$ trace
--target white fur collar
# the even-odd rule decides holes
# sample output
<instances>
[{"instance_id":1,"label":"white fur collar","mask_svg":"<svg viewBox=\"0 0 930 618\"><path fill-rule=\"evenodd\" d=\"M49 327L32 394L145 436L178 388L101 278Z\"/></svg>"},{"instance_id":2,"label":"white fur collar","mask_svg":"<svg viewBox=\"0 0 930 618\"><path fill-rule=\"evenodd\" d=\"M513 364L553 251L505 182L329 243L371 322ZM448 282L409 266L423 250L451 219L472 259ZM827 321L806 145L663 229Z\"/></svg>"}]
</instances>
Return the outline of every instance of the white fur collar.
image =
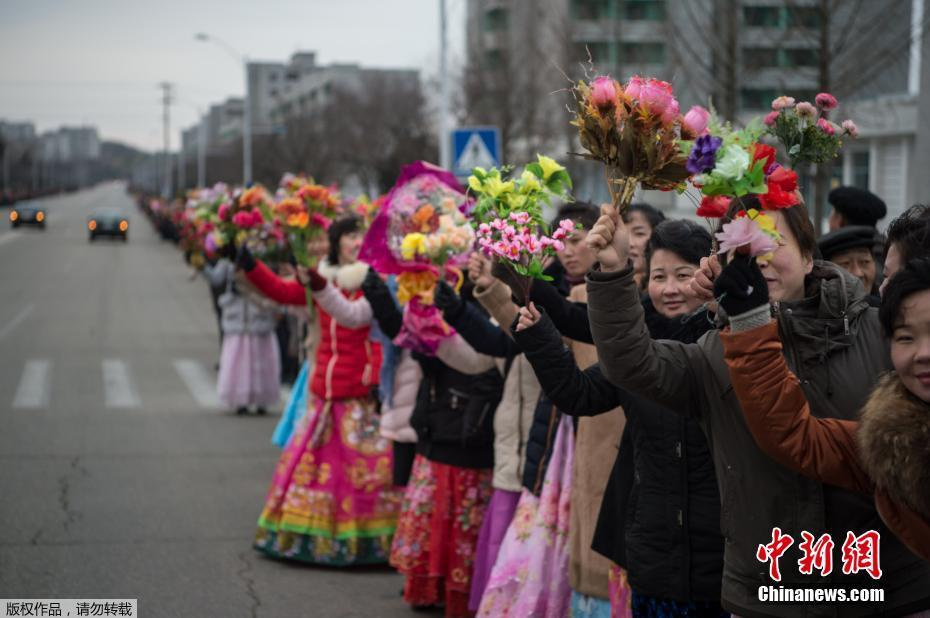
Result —
<instances>
[{"instance_id":1,"label":"white fur collar","mask_svg":"<svg viewBox=\"0 0 930 618\"><path fill-rule=\"evenodd\" d=\"M365 263L358 261L352 264L346 266L330 265L326 259L322 259L317 269L319 274L329 281L334 282L337 287L343 291L352 292L360 289L362 283L367 273L369 266Z\"/></svg>"}]
</instances>

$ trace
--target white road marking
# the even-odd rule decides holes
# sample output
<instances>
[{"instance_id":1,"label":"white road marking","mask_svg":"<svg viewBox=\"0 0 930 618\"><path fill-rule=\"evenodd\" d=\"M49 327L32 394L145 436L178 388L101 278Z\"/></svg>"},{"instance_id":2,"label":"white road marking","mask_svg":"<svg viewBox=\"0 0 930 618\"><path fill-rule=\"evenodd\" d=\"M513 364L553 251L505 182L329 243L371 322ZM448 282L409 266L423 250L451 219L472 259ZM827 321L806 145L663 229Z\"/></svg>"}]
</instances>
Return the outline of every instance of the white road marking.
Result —
<instances>
[{"instance_id":1,"label":"white road marking","mask_svg":"<svg viewBox=\"0 0 930 618\"><path fill-rule=\"evenodd\" d=\"M21 232L10 232L0 236L0 245L2 245L17 239L21 237Z\"/></svg>"},{"instance_id":2,"label":"white road marking","mask_svg":"<svg viewBox=\"0 0 930 618\"><path fill-rule=\"evenodd\" d=\"M200 407L204 408L217 409L222 407L217 393L215 380L212 374L200 362L190 359L177 359L173 363L175 369Z\"/></svg>"},{"instance_id":3,"label":"white road marking","mask_svg":"<svg viewBox=\"0 0 930 618\"><path fill-rule=\"evenodd\" d=\"M34 304L30 304L25 307L11 319L4 324L0 330L0 340L18 327L21 322L27 318L34 308Z\"/></svg>"},{"instance_id":4,"label":"white road marking","mask_svg":"<svg viewBox=\"0 0 930 618\"><path fill-rule=\"evenodd\" d=\"M131 379L127 365L123 361L114 359L107 359L102 361L102 367L105 402L106 408L128 408L140 406L141 402L139 396Z\"/></svg>"},{"instance_id":5,"label":"white road marking","mask_svg":"<svg viewBox=\"0 0 930 618\"><path fill-rule=\"evenodd\" d=\"M50 389L51 363L48 359L28 360L24 368L13 402L13 408L42 408L47 407L50 399Z\"/></svg>"}]
</instances>

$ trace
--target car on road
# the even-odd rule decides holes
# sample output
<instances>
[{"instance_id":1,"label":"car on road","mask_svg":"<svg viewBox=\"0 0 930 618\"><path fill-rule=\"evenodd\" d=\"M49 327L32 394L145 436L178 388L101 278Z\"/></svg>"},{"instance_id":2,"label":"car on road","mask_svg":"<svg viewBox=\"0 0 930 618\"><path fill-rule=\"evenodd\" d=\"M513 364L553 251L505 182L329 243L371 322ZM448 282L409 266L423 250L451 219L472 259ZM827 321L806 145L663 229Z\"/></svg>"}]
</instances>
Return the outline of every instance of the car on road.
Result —
<instances>
[{"instance_id":1,"label":"car on road","mask_svg":"<svg viewBox=\"0 0 930 618\"><path fill-rule=\"evenodd\" d=\"M33 225L43 229L45 228L46 220L46 214L45 209L33 202L19 202L14 205L10 211L9 216L11 227L16 228L22 225Z\"/></svg>"},{"instance_id":2,"label":"car on road","mask_svg":"<svg viewBox=\"0 0 930 618\"><path fill-rule=\"evenodd\" d=\"M120 238L125 242L128 238L129 218L124 212L118 209L100 209L92 213L88 218L87 223L87 227L89 234L89 241L93 242L98 236L107 236Z\"/></svg>"}]
</instances>

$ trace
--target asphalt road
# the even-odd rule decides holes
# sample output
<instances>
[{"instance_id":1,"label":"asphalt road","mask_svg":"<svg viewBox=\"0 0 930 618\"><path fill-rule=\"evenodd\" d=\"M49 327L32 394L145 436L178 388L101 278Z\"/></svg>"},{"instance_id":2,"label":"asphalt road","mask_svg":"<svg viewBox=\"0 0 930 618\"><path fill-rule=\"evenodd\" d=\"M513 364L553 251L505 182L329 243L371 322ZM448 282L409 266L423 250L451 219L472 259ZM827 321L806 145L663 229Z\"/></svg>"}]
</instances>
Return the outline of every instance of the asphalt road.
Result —
<instances>
[{"instance_id":1,"label":"asphalt road","mask_svg":"<svg viewBox=\"0 0 930 618\"><path fill-rule=\"evenodd\" d=\"M205 280L191 279L176 247L160 241L119 183L42 201L48 210L47 230L9 229L5 207L0 222L0 598L138 598L142 617L171 616L415 616L399 597L402 579L390 569L342 570L297 565L266 559L250 548L255 525L279 452L269 441L280 409L268 417L238 417L216 405L214 363L218 355L216 325ZM97 206L120 206L130 213L129 243L104 240L89 244L85 224L87 215Z\"/></svg>"}]
</instances>

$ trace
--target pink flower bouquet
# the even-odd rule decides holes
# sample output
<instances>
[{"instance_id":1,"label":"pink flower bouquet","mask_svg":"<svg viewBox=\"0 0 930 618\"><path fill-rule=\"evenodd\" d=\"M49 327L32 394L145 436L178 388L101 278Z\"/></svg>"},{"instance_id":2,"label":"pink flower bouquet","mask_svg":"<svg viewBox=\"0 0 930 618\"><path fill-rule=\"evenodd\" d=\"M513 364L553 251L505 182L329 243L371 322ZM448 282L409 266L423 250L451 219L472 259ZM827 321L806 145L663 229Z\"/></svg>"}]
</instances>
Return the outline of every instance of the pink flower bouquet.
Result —
<instances>
[{"instance_id":1,"label":"pink flower bouquet","mask_svg":"<svg viewBox=\"0 0 930 618\"><path fill-rule=\"evenodd\" d=\"M828 119L829 113L839 105L837 99L829 93L819 93L815 98L815 104L806 101L796 102L792 97L780 96L772 102L773 111L766 117L764 122L768 129L768 133L781 142L789 158L792 168L811 163L818 164L835 159L842 144L842 137L847 136L854 139L858 136L858 129L852 120L845 120L838 126Z\"/></svg>"},{"instance_id":2,"label":"pink flower bouquet","mask_svg":"<svg viewBox=\"0 0 930 618\"><path fill-rule=\"evenodd\" d=\"M679 146L679 139L692 140L705 130L708 112L700 107L693 108L683 118L671 84L657 79L634 76L624 85L607 76L599 76L590 83L580 82L571 89L576 103L575 118L572 122L578 129L581 144L587 152L579 156L603 162L613 205L624 212L631 202L636 188L666 190L683 189L683 184L691 175L685 165L687 158Z\"/></svg>"},{"instance_id":3,"label":"pink flower bouquet","mask_svg":"<svg viewBox=\"0 0 930 618\"><path fill-rule=\"evenodd\" d=\"M538 154L537 161L527 165L519 178L510 179L498 169L484 170L477 167L469 179L469 191L476 197L477 203L472 215L477 226L478 245L484 253L509 270L512 279L527 302L533 279L552 280L544 272L545 262L563 247L563 241L574 229L574 223L569 220L562 221L557 229L550 233L542 214L542 205L556 197L568 199L567 191L572 187L571 179L564 167L547 157Z\"/></svg>"},{"instance_id":4,"label":"pink flower bouquet","mask_svg":"<svg viewBox=\"0 0 930 618\"><path fill-rule=\"evenodd\" d=\"M465 262L472 249L474 237L466 218L468 199L453 174L428 163L420 161L405 167L368 229L358 258L367 263L380 273L397 275L397 299L404 307L404 317L401 331L395 339L395 344L433 356L441 341L456 332L442 320L441 312L433 305L433 290L440 277L452 276L454 285L462 282L458 266Z\"/></svg>"}]
</instances>

